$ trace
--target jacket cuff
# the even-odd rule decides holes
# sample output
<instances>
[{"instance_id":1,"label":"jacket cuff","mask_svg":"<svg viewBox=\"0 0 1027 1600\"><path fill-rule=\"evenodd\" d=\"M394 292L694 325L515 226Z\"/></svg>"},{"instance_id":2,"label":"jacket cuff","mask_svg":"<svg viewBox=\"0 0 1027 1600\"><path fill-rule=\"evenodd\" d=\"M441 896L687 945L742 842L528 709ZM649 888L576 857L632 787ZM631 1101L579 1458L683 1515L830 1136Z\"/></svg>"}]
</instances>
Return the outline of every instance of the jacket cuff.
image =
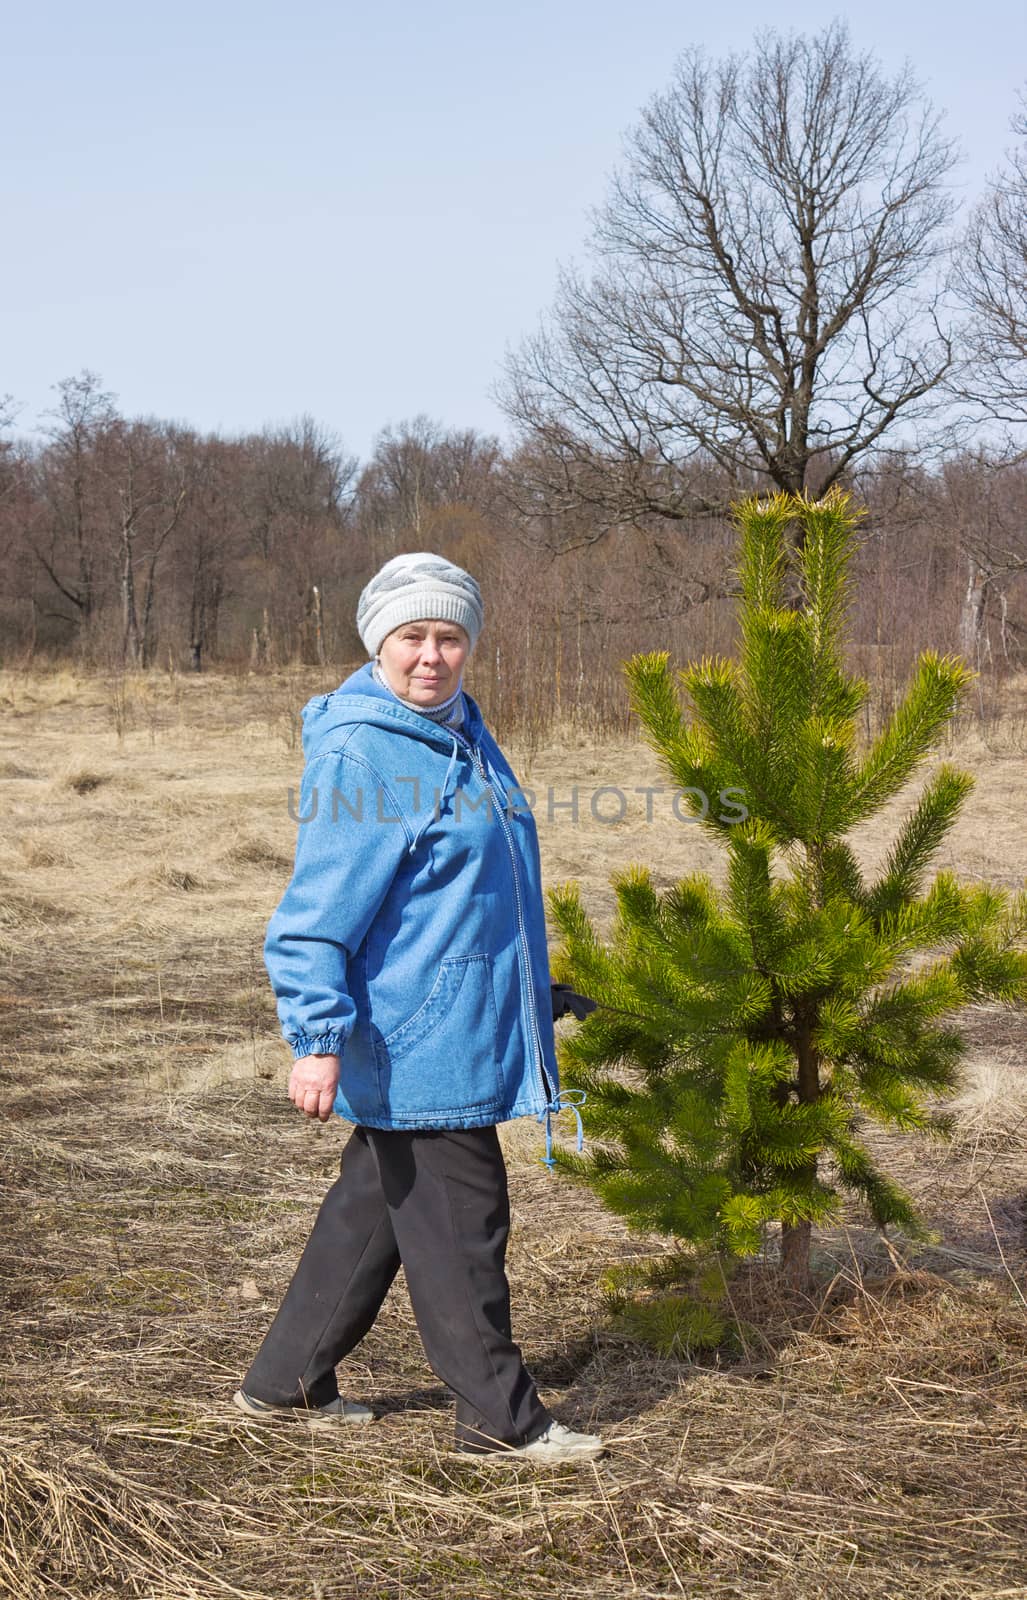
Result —
<instances>
[{"instance_id":1,"label":"jacket cuff","mask_svg":"<svg viewBox=\"0 0 1027 1600\"><path fill-rule=\"evenodd\" d=\"M344 1042L344 1035L336 1032L315 1037L301 1036L288 1041L297 1060L312 1054L332 1054L341 1055Z\"/></svg>"}]
</instances>

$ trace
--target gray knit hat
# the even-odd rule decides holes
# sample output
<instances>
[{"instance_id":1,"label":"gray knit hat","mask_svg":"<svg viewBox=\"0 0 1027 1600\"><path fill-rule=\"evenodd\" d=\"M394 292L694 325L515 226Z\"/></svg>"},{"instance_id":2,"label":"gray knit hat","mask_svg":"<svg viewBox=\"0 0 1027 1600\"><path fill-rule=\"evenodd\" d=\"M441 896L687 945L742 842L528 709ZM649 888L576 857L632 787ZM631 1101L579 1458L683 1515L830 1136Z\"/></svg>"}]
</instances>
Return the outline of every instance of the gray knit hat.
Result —
<instances>
[{"instance_id":1,"label":"gray knit hat","mask_svg":"<svg viewBox=\"0 0 1027 1600\"><path fill-rule=\"evenodd\" d=\"M460 624L468 633L472 651L483 624L483 605L479 587L475 579L463 569L440 556L429 552L415 552L397 556L388 561L363 589L357 607L356 622L361 639L370 656L376 656L384 638L401 624L421 620L442 620Z\"/></svg>"}]
</instances>

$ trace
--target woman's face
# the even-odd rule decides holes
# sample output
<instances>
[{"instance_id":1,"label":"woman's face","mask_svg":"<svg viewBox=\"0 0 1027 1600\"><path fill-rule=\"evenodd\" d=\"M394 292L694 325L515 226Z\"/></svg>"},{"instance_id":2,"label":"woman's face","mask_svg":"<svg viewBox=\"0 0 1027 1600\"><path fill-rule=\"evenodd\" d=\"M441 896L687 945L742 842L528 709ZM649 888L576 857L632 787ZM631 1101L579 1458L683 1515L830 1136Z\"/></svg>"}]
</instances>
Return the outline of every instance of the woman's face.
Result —
<instances>
[{"instance_id":1,"label":"woman's face","mask_svg":"<svg viewBox=\"0 0 1027 1600\"><path fill-rule=\"evenodd\" d=\"M456 691L470 647L469 635L460 624L431 620L403 624L386 636L379 649L381 667L390 685L399 696L426 707L439 705Z\"/></svg>"}]
</instances>

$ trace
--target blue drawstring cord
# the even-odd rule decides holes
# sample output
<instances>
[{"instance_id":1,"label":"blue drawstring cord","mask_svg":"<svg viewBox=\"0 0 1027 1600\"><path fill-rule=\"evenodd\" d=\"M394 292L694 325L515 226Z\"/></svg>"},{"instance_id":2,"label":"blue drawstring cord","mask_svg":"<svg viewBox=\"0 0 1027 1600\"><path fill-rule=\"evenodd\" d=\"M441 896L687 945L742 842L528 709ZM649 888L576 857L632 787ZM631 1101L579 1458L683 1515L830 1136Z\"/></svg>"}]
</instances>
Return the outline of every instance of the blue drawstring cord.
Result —
<instances>
[{"instance_id":1,"label":"blue drawstring cord","mask_svg":"<svg viewBox=\"0 0 1027 1600\"><path fill-rule=\"evenodd\" d=\"M580 1090L559 1091L555 1098L538 1114L537 1121L545 1124L546 1140L546 1155L539 1160L552 1172L556 1164L552 1151L552 1134L551 1119L553 1115L558 1115L564 1110L572 1110L576 1119L576 1148L579 1153L583 1151L583 1130L582 1119L578 1107L586 1102L587 1092Z\"/></svg>"},{"instance_id":2,"label":"blue drawstring cord","mask_svg":"<svg viewBox=\"0 0 1027 1600\"><path fill-rule=\"evenodd\" d=\"M420 839L431 823L444 809L449 787L450 780L459 752L459 741L454 737L453 748L447 769L440 797L436 806L430 808L426 817L416 831L408 847L408 854L413 854L416 849Z\"/></svg>"}]
</instances>

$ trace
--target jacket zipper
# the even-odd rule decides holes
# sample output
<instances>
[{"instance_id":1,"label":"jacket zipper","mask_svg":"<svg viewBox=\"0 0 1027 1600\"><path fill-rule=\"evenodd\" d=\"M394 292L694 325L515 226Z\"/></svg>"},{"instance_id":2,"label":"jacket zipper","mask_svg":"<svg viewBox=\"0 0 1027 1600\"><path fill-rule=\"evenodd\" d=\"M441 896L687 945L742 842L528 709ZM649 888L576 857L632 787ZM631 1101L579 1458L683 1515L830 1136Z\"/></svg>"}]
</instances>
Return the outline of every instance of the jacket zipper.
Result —
<instances>
[{"instance_id":1,"label":"jacket zipper","mask_svg":"<svg viewBox=\"0 0 1027 1600\"><path fill-rule=\"evenodd\" d=\"M503 809L492 783L486 773L478 748L454 731L454 735L469 752L483 781L496 804L500 822L510 853L514 884L520 948L524 959L523 968L527 978L526 984L530 1017L536 1054L536 1064L546 1104L552 1101L552 1088L545 1073L543 1053L535 1003L533 978L521 897L516 855L516 847L503 816Z\"/></svg>"}]
</instances>

